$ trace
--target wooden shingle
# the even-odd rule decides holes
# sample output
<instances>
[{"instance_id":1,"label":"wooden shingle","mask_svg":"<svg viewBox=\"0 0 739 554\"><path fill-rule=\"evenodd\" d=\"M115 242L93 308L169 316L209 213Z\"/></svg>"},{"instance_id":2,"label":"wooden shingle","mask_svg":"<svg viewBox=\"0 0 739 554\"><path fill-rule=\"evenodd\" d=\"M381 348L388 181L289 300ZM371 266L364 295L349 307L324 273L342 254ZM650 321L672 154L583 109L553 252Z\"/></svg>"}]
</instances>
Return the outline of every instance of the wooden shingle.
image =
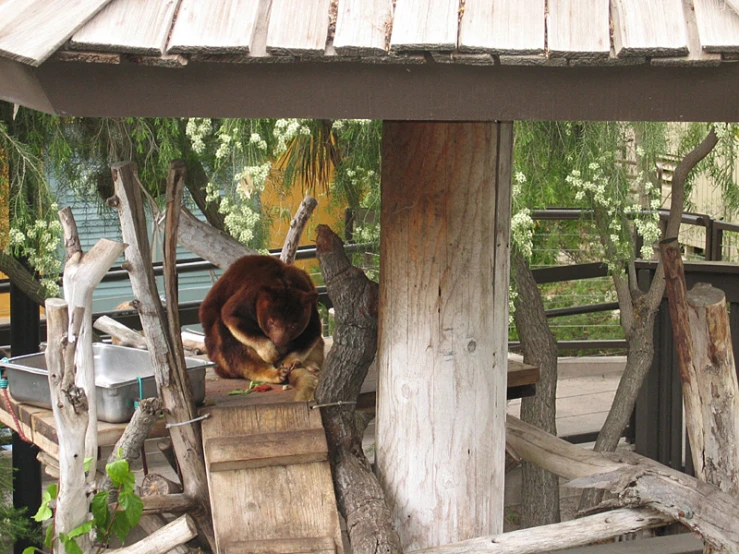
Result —
<instances>
[{"instance_id":1,"label":"wooden shingle","mask_svg":"<svg viewBox=\"0 0 739 554\"><path fill-rule=\"evenodd\" d=\"M618 57L629 56L684 56L688 54L687 33L681 0L611 0L611 14L613 26L613 39L615 52Z\"/></svg>"},{"instance_id":2,"label":"wooden shingle","mask_svg":"<svg viewBox=\"0 0 739 554\"><path fill-rule=\"evenodd\" d=\"M588 59L593 60L609 58L610 53L609 0L560 0L556 2L550 2L547 23L547 35L548 39L547 50L550 57L565 57L571 59Z\"/></svg>"},{"instance_id":3,"label":"wooden shingle","mask_svg":"<svg viewBox=\"0 0 739 554\"><path fill-rule=\"evenodd\" d=\"M181 5L166 49L170 53L215 54L249 53L259 2L252 0L183 0Z\"/></svg>"},{"instance_id":4,"label":"wooden shingle","mask_svg":"<svg viewBox=\"0 0 739 554\"><path fill-rule=\"evenodd\" d=\"M85 25L71 37L70 45L76 49L128 53L147 55L159 55L163 54L177 5L179 0L166 0L155 2L148 0L113 0L94 18Z\"/></svg>"},{"instance_id":5,"label":"wooden shingle","mask_svg":"<svg viewBox=\"0 0 739 554\"><path fill-rule=\"evenodd\" d=\"M460 51L515 55L543 54L545 45L545 0L520 0L513 2L506 0L466 0L464 12L460 25Z\"/></svg>"}]
</instances>

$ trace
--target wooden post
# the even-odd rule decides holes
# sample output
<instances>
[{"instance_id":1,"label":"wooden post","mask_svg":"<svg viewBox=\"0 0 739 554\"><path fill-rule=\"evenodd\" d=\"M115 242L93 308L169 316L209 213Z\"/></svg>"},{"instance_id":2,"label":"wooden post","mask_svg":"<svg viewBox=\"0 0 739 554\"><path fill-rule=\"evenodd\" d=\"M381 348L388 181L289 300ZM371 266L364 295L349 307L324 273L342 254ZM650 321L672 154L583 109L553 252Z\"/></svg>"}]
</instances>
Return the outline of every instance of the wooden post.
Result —
<instances>
[{"instance_id":1,"label":"wooden post","mask_svg":"<svg viewBox=\"0 0 739 554\"><path fill-rule=\"evenodd\" d=\"M92 297L95 289L115 261L126 248L125 244L103 238L98 241L89 252L83 254L76 224L71 208L67 207L58 212L64 232L67 257L63 275L63 286L65 299L69 306L70 327L76 308L84 308L83 319L80 323L79 341L76 347L77 384L86 391L88 401L89 417L92 424L87 427L85 457L97 460L98 443L97 438L97 406L93 359L92 330ZM87 477L88 483L93 483L95 479L95 471L90 471Z\"/></svg>"},{"instance_id":2,"label":"wooden post","mask_svg":"<svg viewBox=\"0 0 739 554\"><path fill-rule=\"evenodd\" d=\"M735 496L739 495L739 394L729 322L724 292L709 285L699 283L691 291L687 291L679 246L676 237L660 242L673 329L678 356L686 415L686 423L696 475L701 479Z\"/></svg>"},{"instance_id":3,"label":"wooden post","mask_svg":"<svg viewBox=\"0 0 739 554\"><path fill-rule=\"evenodd\" d=\"M503 502L509 270L510 193L512 153L512 123L385 122L383 135L381 271L377 427L377 470L405 550L415 550L503 531Z\"/></svg>"},{"instance_id":4,"label":"wooden post","mask_svg":"<svg viewBox=\"0 0 739 554\"><path fill-rule=\"evenodd\" d=\"M115 164L111 167L116 195L110 202L118 208L123 236L129 247L126 251L126 266L129 271L133 293L138 303L138 310L149 351L159 394L165 409L165 418L169 426L174 449L182 475L185 494L198 503L198 509L192 513L199 529L198 538L214 551L215 543L212 527L206 475L199 424L194 422L195 408L189 383L185 372L184 359L175 359L177 350L169 334L165 314L158 296L151 259L142 200L135 164L128 162Z\"/></svg>"},{"instance_id":5,"label":"wooden post","mask_svg":"<svg viewBox=\"0 0 739 554\"><path fill-rule=\"evenodd\" d=\"M76 346L84 316L82 307L76 308L70 319L66 301L52 297L45 302L48 328L48 344L45 354L53 413L58 436L60 481L54 523L55 536L69 532L88 520L89 504L86 490L84 465L87 429L89 424L88 401L84 388L75 385L75 368ZM77 544L85 553L90 547L89 536L83 535L78 538ZM66 549L58 537L54 542L54 551L64 554Z\"/></svg>"}]
</instances>

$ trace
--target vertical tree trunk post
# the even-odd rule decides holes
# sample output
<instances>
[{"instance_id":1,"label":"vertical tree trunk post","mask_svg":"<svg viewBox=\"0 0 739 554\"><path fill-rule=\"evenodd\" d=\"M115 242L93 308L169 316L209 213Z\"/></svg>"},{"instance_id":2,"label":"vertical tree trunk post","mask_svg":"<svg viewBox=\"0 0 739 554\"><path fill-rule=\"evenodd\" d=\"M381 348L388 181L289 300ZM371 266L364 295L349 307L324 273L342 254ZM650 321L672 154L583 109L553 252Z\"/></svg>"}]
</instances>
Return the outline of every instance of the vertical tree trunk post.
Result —
<instances>
[{"instance_id":1,"label":"vertical tree trunk post","mask_svg":"<svg viewBox=\"0 0 739 554\"><path fill-rule=\"evenodd\" d=\"M503 531L503 505L509 273L510 191L512 156L512 123L385 122L383 135L381 271L377 427L377 470L405 550L415 550Z\"/></svg>"},{"instance_id":2,"label":"vertical tree trunk post","mask_svg":"<svg viewBox=\"0 0 739 554\"><path fill-rule=\"evenodd\" d=\"M192 513L200 531L198 537L214 551L215 545L210 510L207 482L199 424L193 421L196 412L190 387L185 370L184 359L175 359L177 350L172 342L163 308L159 299L152 266L141 193L135 166L132 162L117 163L111 166L116 195L110 202L118 208L124 240L129 244L126 254L126 264L152 363L158 391L164 405L167 424L177 424L169 427L173 445L182 476L184 492L198 504L200 508Z\"/></svg>"},{"instance_id":3,"label":"vertical tree trunk post","mask_svg":"<svg viewBox=\"0 0 739 554\"><path fill-rule=\"evenodd\" d=\"M724 491L739 497L739 395L729 323L724 292L705 284L699 284L687 292L678 240L673 237L660 242L674 336L677 350L686 414L686 422L696 474L700 479L717 486Z\"/></svg>"},{"instance_id":4,"label":"vertical tree trunk post","mask_svg":"<svg viewBox=\"0 0 739 554\"><path fill-rule=\"evenodd\" d=\"M58 437L59 453L59 486L54 525L55 536L69 532L87 521L89 511L84 468L87 427L97 428L94 421L89 420L88 405L85 389L75 384L75 353L77 341L84 317L83 308L79 307L73 311L70 322L67 302L61 299L53 298L46 301L48 344L45 354L51 397L52 408ZM91 545L88 537L83 535L76 540L85 553ZM64 554L66 550L61 540L55 540L54 551Z\"/></svg>"},{"instance_id":5,"label":"vertical tree trunk post","mask_svg":"<svg viewBox=\"0 0 739 554\"><path fill-rule=\"evenodd\" d=\"M377 284L369 280L361 270L352 266L345 253L340 238L325 225L319 225L316 242L317 255L326 286L335 308L337 323L334 341L322 369L319 385L315 394L328 440L329 452L339 508L346 521L353 554L398 554L402 552L399 537L392 524L392 518L380 486L362 450L362 431L357 428L354 406L377 348L377 317L379 292Z\"/></svg>"},{"instance_id":6,"label":"vertical tree trunk post","mask_svg":"<svg viewBox=\"0 0 739 554\"><path fill-rule=\"evenodd\" d=\"M83 254L76 224L71 208L67 207L58 212L64 233L67 258L63 275L63 286L65 299L69 306L70 317L74 316L76 308L84 308L75 356L75 362L77 369L77 385L86 390L90 422L95 422L87 427L85 457L97 460L97 409L93 357L92 334L92 296L95 289L115 261L126 248L125 244L101 238L89 252ZM95 471L90 471L87 477L89 483L93 483L95 479Z\"/></svg>"}]
</instances>

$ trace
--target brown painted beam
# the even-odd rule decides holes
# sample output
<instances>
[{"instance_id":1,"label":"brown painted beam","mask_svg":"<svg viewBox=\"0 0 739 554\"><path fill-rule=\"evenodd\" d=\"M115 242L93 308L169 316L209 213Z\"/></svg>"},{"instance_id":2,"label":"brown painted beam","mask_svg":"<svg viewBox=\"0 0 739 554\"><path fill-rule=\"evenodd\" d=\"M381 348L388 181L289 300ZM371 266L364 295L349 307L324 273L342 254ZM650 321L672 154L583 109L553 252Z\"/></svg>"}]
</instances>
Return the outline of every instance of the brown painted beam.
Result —
<instances>
[{"instance_id":1,"label":"brown painted beam","mask_svg":"<svg viewBox=\"0 0 739 554\"><path fill-rule=\"evenodd\" d=\"M178 69L144 66L124 61L120 64L87 63L51 60L34 69L6 60L0 62L0 98L21 102L37 109L78 116L160 116L359 118L394 120L602 120L739 121L739 102L735 96L739 79L739 64L724 63L717 67L664 67L648 65L601 67L561 67L473 66L432 63L413 64L327 63L313 62L233 64L192 62Z\"/></svg>"}]
</instances>

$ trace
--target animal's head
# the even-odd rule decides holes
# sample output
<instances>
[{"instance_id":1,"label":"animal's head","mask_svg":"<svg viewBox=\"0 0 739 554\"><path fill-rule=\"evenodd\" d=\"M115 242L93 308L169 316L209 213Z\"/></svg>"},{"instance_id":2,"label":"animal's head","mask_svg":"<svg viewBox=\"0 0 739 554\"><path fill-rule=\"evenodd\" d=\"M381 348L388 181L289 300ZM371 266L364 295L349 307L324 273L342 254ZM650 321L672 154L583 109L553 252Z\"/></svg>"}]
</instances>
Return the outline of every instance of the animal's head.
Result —
<instances>
[{"instance_id":1,"label":"animal's head","mask_svg":"<svg viewBox=\"0 0 739 554\"><path fill-rule=\"evenodd\" d=\"M265 334L278 348L282 348L302 333L309 323L313 309L317 301L318 293L314 291L310 292L289 288L278 289L270 288L265 288L260 294L257 301L257 317L259 326Z\"/></svg>"}]
</instances>

